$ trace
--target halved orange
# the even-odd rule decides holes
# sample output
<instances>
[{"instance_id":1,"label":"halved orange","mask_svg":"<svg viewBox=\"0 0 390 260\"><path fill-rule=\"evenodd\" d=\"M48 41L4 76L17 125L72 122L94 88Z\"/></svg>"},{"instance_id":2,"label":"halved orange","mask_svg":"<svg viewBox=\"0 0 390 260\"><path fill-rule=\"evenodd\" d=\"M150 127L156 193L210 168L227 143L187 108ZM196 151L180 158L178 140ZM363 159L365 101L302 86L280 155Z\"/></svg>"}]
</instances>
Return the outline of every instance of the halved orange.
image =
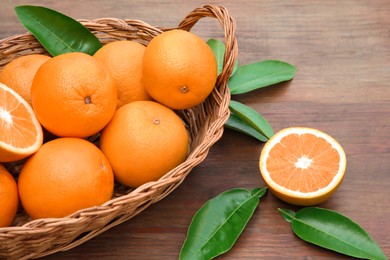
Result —
<instances>
[{"instance_id":1,"label":"halved orange","mask_svg":"<svg viewBox=\"0 0 390 260\"><path fill-rule=\"evenodd\" d=\"M327 134L319 130L305 127L291 127L282 130L275 134L265 145L261 152L259 165L261 174L265 182L273 194L280 199L291 204L303 206L315 205L323 202L328 199L337 190L343 179L346 168L346 155L340 144L333 138Z\"/></svg>"},{"instance_id":2,"label":"halved orange","mask_svg":"<svg viewBox=\"0 0 390 260\"><path fill-rule=\"evenodd\" d=\"M16 161L25 158L34 153L40 148L43 142L43 135L42 128L34 113L34 112L30 105L18 94L13 90L0 82L0 162L7 162Z\"/></svg>"}]
</instances>

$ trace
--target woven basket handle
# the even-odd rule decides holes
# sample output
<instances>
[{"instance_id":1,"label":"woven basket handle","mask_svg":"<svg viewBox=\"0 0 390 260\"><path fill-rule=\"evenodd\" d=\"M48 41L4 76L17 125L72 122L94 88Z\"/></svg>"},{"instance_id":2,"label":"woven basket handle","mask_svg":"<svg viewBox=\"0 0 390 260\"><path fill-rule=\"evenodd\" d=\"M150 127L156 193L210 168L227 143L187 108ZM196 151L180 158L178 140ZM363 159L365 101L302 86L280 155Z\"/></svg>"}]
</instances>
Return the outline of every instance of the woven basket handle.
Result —
<instances>
[{"instance_id":1,"label":"woven basket handle","mask_svg":"<svg viewBox=\"0 0 390 260\"><path fill-rule=\"evenodd\" d=\"M203 7L194 9L192 12L187 15L184 19L178 26L179 29L183 29L189 31L201 18L208 17L216 18L224 30L225 42L226 49L224 56L223 68L221 73L218 78L216 86L227 83L233 70L234 64L237 58L238 52L238 46L237 41L235 35L235 31L236 25L235 21L229 14L227 9L221 6L210 5L206 5Z\"/></svg>"}]
</instances>

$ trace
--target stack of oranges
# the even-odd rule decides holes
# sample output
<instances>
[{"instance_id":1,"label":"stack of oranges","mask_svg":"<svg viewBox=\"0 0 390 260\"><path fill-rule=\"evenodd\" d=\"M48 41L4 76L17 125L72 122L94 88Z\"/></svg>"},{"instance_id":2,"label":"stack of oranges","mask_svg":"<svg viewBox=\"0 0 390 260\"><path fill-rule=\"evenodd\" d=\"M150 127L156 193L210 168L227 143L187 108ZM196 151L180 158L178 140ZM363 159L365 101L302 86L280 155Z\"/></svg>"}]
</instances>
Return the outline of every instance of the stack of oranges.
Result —
<instances>
[{"instance_id":1,"label":"stack of oranges","mask_svg":"<svg viewBox=\"0 0 390 260\"><path fill-rule=\"evenodd\" d=\"M0 227L12 225L20 202L23 209L32 218L64 217L86 207L99 206L112 198L115 180L124 185L135 188L147 182L154 181L184 161L188 154L189 137L185 124L174 110L191 108L203 102L214 88L217 77L217 64L212 51L202 39L192 33L181 30L171 30L156 36L146 47L139 43L131 41L116 41L105 45L92 56L84 53L72 52L53 57L37 54L18 57L0 69L0 162L6 163L25 159L19 176L13 176L0 163ZM90 136L100 136L98 146L88 140Z\"/></svg>"}]
</instances>

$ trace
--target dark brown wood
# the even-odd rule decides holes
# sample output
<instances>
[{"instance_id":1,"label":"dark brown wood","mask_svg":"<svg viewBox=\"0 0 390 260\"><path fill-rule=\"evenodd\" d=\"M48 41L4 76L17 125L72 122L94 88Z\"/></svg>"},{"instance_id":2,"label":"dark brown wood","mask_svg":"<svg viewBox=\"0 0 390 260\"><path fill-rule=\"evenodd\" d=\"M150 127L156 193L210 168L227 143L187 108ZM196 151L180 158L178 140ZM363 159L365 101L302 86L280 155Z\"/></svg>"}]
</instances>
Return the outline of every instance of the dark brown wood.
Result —
<instances>
[{"instance_id":1,"label":"dark brown wood","mask_svg":"<svg viewBox=\"0 0 390 260\"><path fill-rule=\"evenodd\" d=\"M306 126L320 129L335 137L345 149L348 162L346 176L341 186L331 199L319 206L339 211L361 224L379 244L387 256L390 257L390 201L389 197L390 179L390 6L389 0L305 1L266 1L245 0L241 1L210 1L225 6L236 20L239 49L239 61L241 65L267 59L283 60L293 64L298 68L297 76L289 82L232 98L254 108L267 118L276 131L289 126ZM258 169L258 160L263 143L227 129L223 137L211 150L206 160L192 172L182 185L169 196L132 219L69 251L54 254L45 259L177 259L189 225L194 214L206 201L226 190L238 187L251 188L265 186ZM305 243L293 235L288 224L280 217L277 208L298 209L277 199L269 192L264 198L247 227L231 251L219 258L224 259L321 259L344 258L339 254ZM169 27L176 26L186 14L195 8L209 3L205 1L101 1L53 1L43 0L38 3L77 18L92 18L110 17L139 19L154 25ZM22 1L3 1L0 10L0 39L25 31L15 16L13 5ZM193 31L205 38L220 38L222 34L219 25L205 21L197 24ZM24 1L33 5L37 1Z\"/></svg>"}]
</instances>

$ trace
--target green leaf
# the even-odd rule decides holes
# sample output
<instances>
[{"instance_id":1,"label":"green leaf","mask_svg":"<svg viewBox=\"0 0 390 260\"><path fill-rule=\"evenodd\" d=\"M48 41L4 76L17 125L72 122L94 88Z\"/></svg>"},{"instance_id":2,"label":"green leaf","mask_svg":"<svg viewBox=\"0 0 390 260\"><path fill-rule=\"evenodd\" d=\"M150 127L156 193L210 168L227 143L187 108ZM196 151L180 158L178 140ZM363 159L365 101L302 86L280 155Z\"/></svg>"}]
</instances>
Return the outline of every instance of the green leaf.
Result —
<instances>
[{"instance_id":1,"label":"green leaf","mask_svg":"<svg viewBox=\"0 0 390 260\"><path fill-rule=\"evenodd\" d=\"M285 209L278 209L278 210L282 216L286 221L290 223L294 220L295 216L295 212L291 210Z\"/></svg>"},{"instance_id":2,"label":"green leaf","mask_svg":"<svg viewBox=\"0 0 390 260\"><path fill-rule=\"evenodd\" d=\"M323 208L313 207L308 207L300 210L294 214L288 214L289 218L291 218L291 226L294 233L303 240L331 250L350 256L358 258L375 259L388 259L378 245L362 227L350 219L337 212ZM287 211L279 209L279 212L284 216Z\"/></svg>"},{"instance_id":3,"label":"green leaf","mask_svg":"<svg viewBox=\"0 0 390 260\"><path fill-rule=\"evenodd\" d=\"M15 7L16 14L21 22L37 39L48 52L53 56L69 52L83 52L92 55L102 46L99 40L87 28L77 21L56 11L44 7L25 5Z\"/></svg>"},{"instance_id":4,"label":"green leaf","mask_svg":"<svg viewBox=\"0 0 390 260\"><path fill-rule=\"evenodd\" d=\"M229 106L230 110L238 117L254 129L264 136L269 139L270 138L274 135L274 132L270 124L267 122L265 118L260 115L257 111L239 102L232 100L231 99Z\"/></svg>"},{"instance_id":5,"label":"green leaf","mask_svg":"<svg viewBox=\"0 0 390 260\"><path fill-rule=\"evenodd\" d=\"M285 81L291 80L295 76L296 68L288 63L280 61L274 60L267 60L258 62L251 64L239 66L236 73L229 80L228 84L231 94L240 94L249 92L259 88L265 87L271 85Z\"/></svg>"},{"instance_id":6,"label":"green leaf","mask_svg":"<svg viewBox=\"0 0 390 260\"><path fill-rule=\"evenodd\" d=\"M267 188L257 188L250 190L236 188L222 193L204 204L195 215L189 228L187 236L180 253L179 259L184 260L211 259L230 250L248 223L259 203L259 198L266 194Z\"/></svg>"},{"instance_id":7,"label":"green leaf","mask_svg":"<svg viewBox=\"0 0 390 260\"><path fill-rule=\"evenodd\" d=\"M216 58L218 67L218 75L222 72L224 59L225 50L226 50L225 44L221 41L216 39L209 39L207 42L207 43L212 50ZM238 67L238 61L236 60L233 69L232 74L233 76Z\"/></svg>"},{"instance_id":8,"label":"green leaf","mask_svg":"<svg viewBox=\"0 0 390 260\"><path fill-rule=\"evenodd\" d=\"M268 141L268 138L263 135L253 128L243 120L235 114L231 113L229 118L227 122L225 123L225 127L236 131L247 135L257 139L258 140L262 142L264 142Z\"/></svg>"}]
</instances>

